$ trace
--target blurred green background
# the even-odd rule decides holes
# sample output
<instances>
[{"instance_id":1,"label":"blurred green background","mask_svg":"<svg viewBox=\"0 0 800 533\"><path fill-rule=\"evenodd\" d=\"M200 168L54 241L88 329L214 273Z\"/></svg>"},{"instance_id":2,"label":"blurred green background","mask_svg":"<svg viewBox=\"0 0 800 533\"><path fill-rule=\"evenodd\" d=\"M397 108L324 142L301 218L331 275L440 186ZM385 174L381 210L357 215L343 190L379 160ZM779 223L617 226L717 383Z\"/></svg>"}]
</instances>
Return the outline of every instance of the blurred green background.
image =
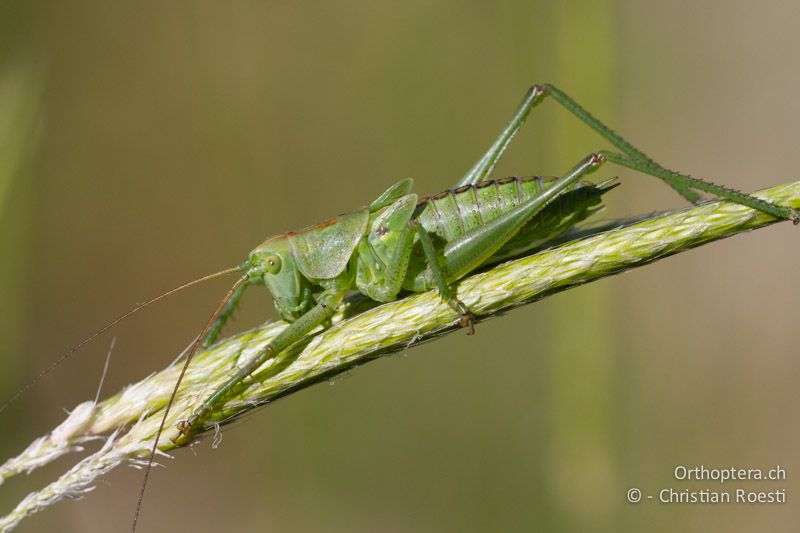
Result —
<instances>
[{"instance_id":1,"label":"blurred green background","mask_svg":"<svg viewBox=\"0 0 800 533\"><path fill-rule=\"evenodd\" d=\"M451 185L491 143L532 81L556 83L659 162L748 191L797 179L799 8L796 2L722 2L291 2L4 2L0 8L0 385L5 398L68 346L129 307L184 280L237 263L262 239L367 203L394 180L412 175L420 193L435 193ZM716 244L544 300L482 325L471 339L460 333L358 369L346 378L300 392L226 429L219 449L205 442L153 472L139 531L566 531L793 531L800 518L797 407L798 229L784 224ZM117 343L105 389L108 394L166 365L197 332L226 286L223 280L175 297L116 329ZM627 488L716 488L671 480L677 464L787 468L788 504L777 506L673 506L625 503ZM80 353L3 414L0 450L3 460L60 421L66 409L94 396L110 336ZM558 174L603 143L551 101L535 110L496 175ZM121 468L79 503L61 503L24 523L18 531L127 531L142 473ZM609 168L601 173L623 177L603 217L625 216L684 205L677 195L658 181ZM68 468L71 457L34 474L13 479L0 489L0 514ZM266 292L251 292L233 327L242 329L276 316ZM778 488L751 482L746 488Z\"/></svg>"}]
</instances>

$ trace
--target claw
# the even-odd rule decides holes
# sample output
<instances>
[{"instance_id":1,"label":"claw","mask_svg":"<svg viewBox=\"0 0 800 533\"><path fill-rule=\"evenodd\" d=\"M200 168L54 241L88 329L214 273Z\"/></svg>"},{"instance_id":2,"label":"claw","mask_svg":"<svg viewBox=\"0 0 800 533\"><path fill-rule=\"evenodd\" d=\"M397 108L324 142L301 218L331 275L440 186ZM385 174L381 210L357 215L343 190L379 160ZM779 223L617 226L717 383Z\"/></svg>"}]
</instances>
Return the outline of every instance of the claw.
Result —
<instances>
[{"instance_id":1,"label":"claw","mask_svg":"<svg viewBox=\"0 0 800 533\"><path fill-rule=\"evenodd\" d=\"M178 435L171 438L172 442L176 443L183 437L188 437L191 432L196 420L192 420L192 418L188 419L179 421L176 425L178 431Z\"/></svg>"},{"instance_id":2,"label":"claw","mask_svg":"<svg viewBox=\"0 0 800 533\"><path fill-rule=\"evenodd\" d=\"M473 324L476 318L466 305L457 298L454 297L447 302L451 308L460 314L459 323L460 327L464 328L468 328L467 335L473 335L475 330Z\"/></svg>"},{"instance_id":3,"label":"claw","mask_svg":"<svg viewBox=\"0 0 800 533\"><path fill-rule=\"evenodd\" d=\"M475 315L468 311L460 316L459 325L463 328L468 328L467 335L474 335L475 330L474 325Z\"/></svg>"}]
</instances>

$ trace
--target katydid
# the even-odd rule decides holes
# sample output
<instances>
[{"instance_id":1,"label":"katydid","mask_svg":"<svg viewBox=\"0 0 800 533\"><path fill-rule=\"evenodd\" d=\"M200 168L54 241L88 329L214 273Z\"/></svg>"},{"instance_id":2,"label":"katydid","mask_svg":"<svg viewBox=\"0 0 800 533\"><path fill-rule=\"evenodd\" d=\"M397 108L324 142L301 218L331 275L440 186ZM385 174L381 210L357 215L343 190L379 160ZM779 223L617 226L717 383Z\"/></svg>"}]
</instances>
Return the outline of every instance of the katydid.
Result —
<instances>
[{"instance_id":1,"label":"katydid","mask_svg":"<svg viewBox=\"0 0 800 533\"><path fill-rule=\"evenodd\" d=\"M599 121L553 85L534 85L529 89L511 121L482 158L456 184L456 188L421 200L411 191L413 182L410 178L396 183L369 205L302 230L271 237L253 250L240 268L244 273L202 334L202 346L212 345L248 285L263 285L271 292L277 312L291 325L209 397L178 429L183 436L191 436L206 415L267 359L278 354L331 317L347 292L355 290L381 303L395 300L402 291L417 292L437 289L443 300L459 314L459 323L473 333L473 314L455 296L451 285L500 253L511 243L517 243L516 254L541 245L588 216L609 186L584 183L580 180L608 161L664 180L690 202L700 201L699 191L710 193L798 224L800 217L793 209L781 207L737 191L663 168ZM549 95L618 148L622 153L603 150L589 155L558 179L520 178L490 181L486 180L531 110ZM558 198L555 211L544 209Z\"/></svg>"},{"instance_id":2,"label":"katydid","mask_svg":"<svg viewBox=\"0 0 800 533\"><path fill-rule=\"evenodd\" d=\"M249 285L265 286L271 293L276 310L290 325L208 397L189 417L178 424L176 440L187 438L204 429L203 420L267 360L277 356L315 328L326 323L349 291L357 291L379 302L393 301L403 292L418 292L436 289L444 301L458 314L458 323L472 334L474 315L455 295L451 285L492 259L543 245L592 213L602 194L612 187L606 184L594 185L580 181L607 161L662 179L691 203L702 199L697 190L739 203L776 217L800 222L799 213L725 187L664 168L602 123L557 87L546 84L531 86L508 125L479 161L455 184L456 188L421 200L411 191L413 183L410 178L394 184L370 205L308 228L271 237L253 250L240 268L243 274L216 309L184 363L184 373L198 347L212 345ZM488 181L491 173L531 110L549 95L621 152L603 150L590 154L560 178L547 180L539 178ZM169 411L182 378L182 372L167 405L155 439L142 485L133 524L135 528L150 468Z\"/></svg>"}]
</instances>

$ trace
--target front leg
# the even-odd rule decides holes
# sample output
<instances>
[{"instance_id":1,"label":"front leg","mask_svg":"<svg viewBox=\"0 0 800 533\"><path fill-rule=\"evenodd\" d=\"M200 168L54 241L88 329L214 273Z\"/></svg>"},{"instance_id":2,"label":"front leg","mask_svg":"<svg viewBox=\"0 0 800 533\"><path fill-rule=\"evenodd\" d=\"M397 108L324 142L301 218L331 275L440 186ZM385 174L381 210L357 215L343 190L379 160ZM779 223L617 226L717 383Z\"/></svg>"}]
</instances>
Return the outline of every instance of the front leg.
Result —
<instances>
[{"instance_id":1,"label":"front leg","mask_svg":"<svg viewBox=\"0 0 800 533\"><path fill-rule=\"evenodd\" d=\"M218 338L224 326L231 317L238 306L242 296L249 284L249 280L236 288L218 315L209 329L208 333L204 339L201 347L205 349L214 344Z\"/></svg>"},{"instance_id":2,"label":"front leg","mask_svg":"<svg viewBox=\"0 0 800 533\"><path fill-rule=\"evenodd\" d=\"M175 441L182 436L191 436L197 429L198 425L206 415L225 399L228 393L262 365L268 359L278 355L299 340L316 327L322 324L331 317L343 298L345 291L337 287L325 291L321 294L316 305L280 333L263 349L259 352L222 385L218 388L194 411L190 417L178 424L179 435L172 440Z\"/></svg>"}]
</instances>

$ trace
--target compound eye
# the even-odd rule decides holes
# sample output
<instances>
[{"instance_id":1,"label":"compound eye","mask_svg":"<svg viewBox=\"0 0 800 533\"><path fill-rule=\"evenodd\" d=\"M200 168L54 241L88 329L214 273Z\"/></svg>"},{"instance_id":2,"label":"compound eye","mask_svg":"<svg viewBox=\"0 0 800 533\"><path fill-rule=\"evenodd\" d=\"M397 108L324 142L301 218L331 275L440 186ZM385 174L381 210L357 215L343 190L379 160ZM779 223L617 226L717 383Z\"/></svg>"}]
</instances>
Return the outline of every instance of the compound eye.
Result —
<instances>
[{"instance_id":1,"label":"compound eye","mask_svg":"<svg viewBox=\"0 0 800 533\"><path fill-rule=\"evenodd\" d=\"M280 257L276 255L270 255L264 259L264 264L266 271L274 275L279 273L282 266L282 262Z\"/></svg>"}]
</instances>

